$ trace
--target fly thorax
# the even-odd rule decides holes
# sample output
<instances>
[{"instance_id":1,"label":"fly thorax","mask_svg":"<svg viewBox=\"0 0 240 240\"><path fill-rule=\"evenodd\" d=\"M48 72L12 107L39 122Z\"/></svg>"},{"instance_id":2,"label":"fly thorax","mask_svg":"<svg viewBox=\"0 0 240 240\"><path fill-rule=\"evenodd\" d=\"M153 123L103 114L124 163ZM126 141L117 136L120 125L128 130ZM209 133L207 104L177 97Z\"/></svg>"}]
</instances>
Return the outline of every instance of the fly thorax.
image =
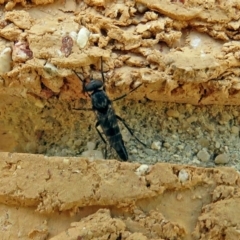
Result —
<instances>
[{"instance_id":1,"label":"fly thorax","mask_svg":"<svg viewBox=\"0 0 240 240\"><path fill-rule=\"evenodd\" d=\"M93 108L99 111L107 111L110 101L104 91L100 90L97 91L95 91L91 96Z\"/></svg>"}]
</instances>

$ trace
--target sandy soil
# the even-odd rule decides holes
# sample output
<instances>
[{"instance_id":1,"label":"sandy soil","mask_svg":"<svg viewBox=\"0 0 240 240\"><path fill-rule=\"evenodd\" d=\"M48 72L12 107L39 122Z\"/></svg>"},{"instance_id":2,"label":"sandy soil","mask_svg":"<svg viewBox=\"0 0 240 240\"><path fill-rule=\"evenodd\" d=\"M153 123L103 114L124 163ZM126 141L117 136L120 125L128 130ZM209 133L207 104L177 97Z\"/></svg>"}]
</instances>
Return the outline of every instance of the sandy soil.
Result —
<instances>
[{"instance_id":1,"label":"sandy soil","mask_svg":"<svg viewBox=\"0 0 240 240\"><path fill-rule=\"evenodd\" d=\"M102 0L68 1L38 0L28 1L22 0L0 1L0 211L0 238L4 240L22 239L53 240L140 240L175 239L230 240L240 239L240 192L239 188L240 150L239 130L240 48L239 40L240 8L238 1L166 0L143 0L116 2ZM95 115L85 109L92 107L88 97L83 91L83 85L73 70L83 79L101 79L100 68L102 58L107 94L112 100L140 85L138 89L116 103L115 108L134 130L134 134L146 144L146 148L138 145L125 129L121 129L129 156L129 162L124 163L116 160L101 160L103 146L94 128ZM110 151L109 158L120 158ZM84 153L87 158L79 157Z\"/></svg>"}]
</instances>

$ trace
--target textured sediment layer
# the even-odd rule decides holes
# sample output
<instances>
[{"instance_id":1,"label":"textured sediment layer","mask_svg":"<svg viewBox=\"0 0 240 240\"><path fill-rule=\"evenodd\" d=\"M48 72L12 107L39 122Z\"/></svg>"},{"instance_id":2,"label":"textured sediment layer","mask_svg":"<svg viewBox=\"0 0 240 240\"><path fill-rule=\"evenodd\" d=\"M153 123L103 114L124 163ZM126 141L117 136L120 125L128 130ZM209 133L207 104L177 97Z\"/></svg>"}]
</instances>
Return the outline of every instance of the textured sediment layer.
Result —
<instances>
[{"instance_id":1,"label":"textured sediment layer","mask_svg":"<svg viewBox=\"0 0 240 240\"><path fill-rule=\"evenodd\" d=\"M143 0L115 2L101 0L69 1L20 0L0 1L2 13L0 17L0 227L0 235L3 240L21 239L52 240L107 240L139 240L174 239L229 240L240 239L239 212L240 206L239 195L239 173L231 168L196 168L190 164L211 167L222 164L240 169L239 106L219 106L224 105L240 105L239 96L240 85L239 81L240 51L239 37L240 17L240 4L236 1L221 1L181 0L166 1ZM82 79L101 79L101 57L102 57L107 94L113 99L127 93L140 84L139 88L114 105L117 113L128 122L135 135L146 144L146 149L137 143L125 129L121 129L131 163L124 163L114 160L99 160L103 146L94 128L94 114L85 110L92 107L88 97L83 91L82 83L72 70L77 71ZM3 152L15 152L42 153L49 156ZM118 158L111 150L107 157ZM90 158L72 157L82 154ZM184 163L189 165L178 165L169 163Z\"/></svg>"},{"instance_id":2,"label":"textured sediment layer","mask_svg":"<svg viewBox=\"0 0 240 240\"><path fill-rule=\"evenodd\" d=\"M0 232L3 239L122 239L135 240L148 239L223 239L239 239L239 211L240 207L239 192L240 181L239 174L231 168L222 168L208 169L192 167L184 165L158 164L152 166L103 160L90 161L80 158L46 157L42 155L0 153L0 206L2 214L0 220Z\"/></svg>"},{"instance_id":3,"label":"textured sediment layer","mask_svg":"<svg viewBox=\"0 0 240 240\"><path fill-rule=\"evenodd\" d=\"M115 97L141 83L145 84L129 97L137 99L147 98L151 100L197 104L234 104L239 105L239 54L240 50L238 29L240 24L238 14L240 7L237 1L226 2L196 1L142 1L127 1L123 3L114 3L102 1L87 1L79 3L68 1L64 4L60 0L52 4L36 6L34 4L48 3L53 1L34 1L30 8L19 10L5 11L1 17L0 32L0 45L1 59L4 63L0 70L1 81L2 85L0 90L30 98L34 98L37 105L43 99L47 99L53 96L68 100L77 99L82 96L82 87L77 77L73 74L72 68L85 76L99 77L100 57L103 57L105 74L107 81L107 90L111 97ZM14 0L5 5L6 9L14 8ZM27 3L23 1L25 7Z\"/></svg>"},{"instance_id":4,"label":"textured sediment layer","mask_svg":"<svg viewBox=\"0 0 240 240\"><path fill-rule=\"evenodd\" d=\"M161 161L211 167L220 164L234 167L240 171L240 141L239 137L240 111L239 106L194 106L187 104L164 103L151 101L131 101L123 99L113 103L116 113L123 118L130 128L134 131L134 135L146 144L145 148L132 136L119 120L119 124L129 156L129 161L151 164ZM56 99L49 99L42 108L24 98L5 94L0 97L0 151L34 153L39 153L51 156L78 156L83 155L95 158L103 158L105 147L95 128L96 118L92 111L86 111L85 108L91 108L91 100L66 102ZM107 158L112 159L119 159L114 150L108 147Z\"/></svg>"},{"instance_id":5,"label":"textured sediment layer","mask_svg":"<svg viewBox=\"0 0 240 240\"><path fill-rule=\"evenodd\" d=\"M94 126L94 114L83 110L91 107L90 100L85 101L88 96L83 93L83 85L72 70L77 71L82 78L90 78L101 79L99 59L103 58L103 63L107 94L113 99L127 93L133 88L142 83L141 87L127 96L139 102L121 100L115 103L116 113L126 120L137 136L148 145L146 150L136 144L126 131L121 129L131 160L152 163L160 160L180 162L183 158L185 163L193 162L205 166L213 166L217 155L225 154L220 162L240 169L239 156L239 107L203 106L203 104L232 104L239 105L239 35L238 31L239 23L238 16L239 6L237 2L229 2L227 8L223 2L213 4L208 1L159 1L127 1L123 3L113 3L102 1L87 1L78 3L74 1L57 1L51 4L47 1L21 2L5 2L5 9L0 20L0 50L1 54L0 77L0 124L1 130L0 151L39 153L64 156L68 155L75 156L83 153L86 149L87 142L94 142L97 148L102 151L103 146L98 140ZM192 103L201 107L164 103L160 102ZM108 157L117 158L111 152Z\"/></svg>"}]
</instances>

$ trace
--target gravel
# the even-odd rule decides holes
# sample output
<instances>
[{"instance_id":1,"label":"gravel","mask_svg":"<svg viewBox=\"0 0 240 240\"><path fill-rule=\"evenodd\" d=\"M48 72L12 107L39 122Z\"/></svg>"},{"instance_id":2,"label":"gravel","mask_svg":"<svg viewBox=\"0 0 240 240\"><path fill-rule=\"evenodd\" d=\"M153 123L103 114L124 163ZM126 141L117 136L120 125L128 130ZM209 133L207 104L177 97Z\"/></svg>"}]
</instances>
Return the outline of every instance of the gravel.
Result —
<instances>
[{"instance_id":1,"label":"gravel","mask_svg":"<svg viewBox=\"0 0 240 240\"><path fill-rule=\"evenodd\" d=\"M204 162L206 162L210 160L210 154L208 153L206 148L204 148L198 152L197 155L198 159Z\"/></svg>"},{"instance_id":2,"label":"gravel","mask_svg":"<svg viewBox=\"0 0 240 240\"><path fill-rule=\"evenodd\" d=\"M144 100L139 102L123 99L113 103L116 113L124 119L131 129L133 129L135 136L145 143L147 147L142 146L135 138L130 135L121 122L119 123L121 130L124 134L125 145L129 155L129 161L136 162L149 165L158 162L165 162L187 164L208 167L213 167L217 165L233 166L240 171L240 157L239 126L240 118L238 106L194 106L187 104L166 103L149 101ZM13 150L19 152L40 153L48 155L69 156L80 156L83 152L96 150L98 156L104 155L105 144L103 143L95 129L95 124L96 120L93 112L84 110L91 107L91 100L83 100L76 102L62 102L57 99L49 99L42 109L24 100L14 101L14 103L5 107L0 110L0 120L6 127L16 140L17 144ZM109 159L119 159L114 150L108 146L107 151L107 155ZM76 105L83 110L74 110ZM88 146L91 141L91 147Z\"/></svg>"},{"instance_id":3,"label":"gravel","mask_svg":"<svg viewBox=\"0 0 240 240\"><path fill-rule=\"evenodd\" d=\"M216 160L214 160L216 164L225 164L229 162L229 156L225 153L221 154L220 154L214 159Z\"/></svg>"}]
</instances>

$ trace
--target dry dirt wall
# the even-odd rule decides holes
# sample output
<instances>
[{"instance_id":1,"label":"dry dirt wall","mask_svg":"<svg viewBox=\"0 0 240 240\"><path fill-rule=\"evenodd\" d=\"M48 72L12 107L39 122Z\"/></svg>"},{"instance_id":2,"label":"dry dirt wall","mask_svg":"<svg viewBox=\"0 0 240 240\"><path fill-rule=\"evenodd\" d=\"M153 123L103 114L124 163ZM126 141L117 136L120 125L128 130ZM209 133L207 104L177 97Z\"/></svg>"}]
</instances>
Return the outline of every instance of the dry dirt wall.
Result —
<instances>
[{"instance_id":1,"label":"dry dirt wall","mask_svg":"<svg viewBox=\"0 0 240 240\"><path fill-rule=\"evenodd\" d=\"M159 239L170 240L234 240L240 239L240 189L239 173L232 168L212 168L218 165L225 165L240 169L239 110L239 84L240 46L239 41L240 1L162 0L110 1L105 0L65 1L42 0L26 1L0 1L0 192L0 239L41 240L155 240ZM113 100L141 84L139 88L117 103L115 108L134 130L134 134L146 144L146 149L137 143L126 130L121 128L124 140L129 156L129 162L124 163L116 160L99 160L104 148L93 126L95 119L93 113L85 110L92 105L83 90L83 86L73 70L84 79L101 79L101 60L102 56L107 95ZM110 153L109 158L118 158L115 153ZM209 168L194 167L190 165L205 166ZM90 158L78 157L85 154ZM231 104L236 106L222 106Z\"/></svg>"},{"instance_id":2,"label":"dry dirt wall","mask_svg":"<svg viewBox=\"0 0 240 240\"><path fill-rule=\"evenodd\" d=\"M239 174L234 170L229 168L222 168L208 169L192 167L184 165L173 165L160 163L152 166L105 160L90 161L82 158L47 157L42 155L0 153L0 207L1 211L0 222L0 229L1 239L7 240L18 239L84 240L103 239L139 240L174 239L218 239L232 240L240 238L239 228L240 190L239 192L240 180Z\"/></svg>"},{"instance_id":3,"label":"dry dirt wall","mask_svg":"<svg viewBox=\"0 0 240 240\"><path fill-rule=\"evenodd\" d=\"M0 35L0 48L2 65L0 70L1 84L1 91L6 91L32 99L38 104L43 100L57 95L60 99L78 99L81 95L81 85L72 71L73 68L85 77L90 75L99 77L100 55L103 59L106 74L108 94L113 97L119 96L119 92L125 92L142 82L145 85L129 97L137 99L147 98L151 100L197 104L234 104L239 105L239 39L239 12L240 6L238 1L202 1L198 0L178 1L158 1L142 0L134 1L114 2L101 0L78 2L70 1L57 1L49 5L52 1L5 1L5 9L1 14ZM95 75L93 69L97 70Z\"/></svg>"}]
</instances>

